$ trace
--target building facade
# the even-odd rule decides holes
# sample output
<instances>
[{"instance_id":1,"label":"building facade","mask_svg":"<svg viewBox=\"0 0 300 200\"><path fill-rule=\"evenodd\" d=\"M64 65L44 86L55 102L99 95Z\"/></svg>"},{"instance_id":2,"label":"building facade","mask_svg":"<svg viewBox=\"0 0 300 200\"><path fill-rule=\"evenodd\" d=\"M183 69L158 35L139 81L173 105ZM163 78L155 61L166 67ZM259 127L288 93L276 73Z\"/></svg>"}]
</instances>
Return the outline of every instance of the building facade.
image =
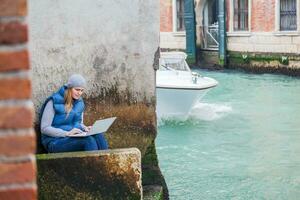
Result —
<instances>
[{"instance_id":1,"label":"building facade","mask_svg":"<svg viewBox=\"0 0 300 200\"><path fill-rule=\"evenodd\" d=\"M160 45L161 49L170 49L185 50L186 46L186 37L184 21L184 0L160 0Z\"/></svg>"},{"instance_id":2,"label":"building facade","mask_svg":"<svg viewBox=\"0 0 300 200\"><path fill-rule=\"evenodd\" d=\"M228 62L228 66L236 65L238 59L243 66L250 65L276 66L298 68L298 53L300 49L300 25L299 0L206 0L195 0L194 3L196 27L194 27L196 32L196 39L198 58L205 59L206 55L214 53L218 54L219 46L219 12L220 4L225 4L226 26L226 46ZM166 24L172 22L173 24L177 22L177 17L172 16L172 20L167 21L161 20L161 34L165 34L166 29L162 29L162 27L167 27ZM176 1L172 1L172 7L177 6ZM165 44L164 37L161 37L161 44ZM162 19L166 12L160 14ZM173 30L173 35L175 35L174 26L172 24ZM161 12L164 7L162 5ZM172 42L176 43L176 39Z\"/></svg>"},{"instance_id":3,"label":"building facade","mask_svg":"<svg viewBox=\"0 0 300 200\"><path fill-rule=\"evenodd\" d=\"M300 51L299 6L299 0L226 0L227 8L227 26L228 48L229 51L261 52L284 53L296 53Z\"/></svg>"}]
</instances>

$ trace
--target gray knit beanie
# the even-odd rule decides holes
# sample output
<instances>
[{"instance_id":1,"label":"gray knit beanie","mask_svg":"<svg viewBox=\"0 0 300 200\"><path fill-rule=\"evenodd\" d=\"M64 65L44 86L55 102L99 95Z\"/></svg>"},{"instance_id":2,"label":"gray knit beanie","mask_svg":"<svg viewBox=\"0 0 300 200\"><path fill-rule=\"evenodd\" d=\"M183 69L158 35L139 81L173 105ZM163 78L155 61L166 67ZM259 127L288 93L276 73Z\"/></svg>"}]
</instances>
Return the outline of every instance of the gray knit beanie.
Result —
<instances>
[{"instance_id":1,"label":"gray knit beanie","mask_svg":"<svg viewBox=\"0 0 300 200\"><path fill-rule=\"evenodd\" d=\"M68 81L67 84L67 88L80 87L81 87L85 88L86 86L86 81L82 75L78 74L74 74L70 76Z\"/></svg>"}]
</instances>

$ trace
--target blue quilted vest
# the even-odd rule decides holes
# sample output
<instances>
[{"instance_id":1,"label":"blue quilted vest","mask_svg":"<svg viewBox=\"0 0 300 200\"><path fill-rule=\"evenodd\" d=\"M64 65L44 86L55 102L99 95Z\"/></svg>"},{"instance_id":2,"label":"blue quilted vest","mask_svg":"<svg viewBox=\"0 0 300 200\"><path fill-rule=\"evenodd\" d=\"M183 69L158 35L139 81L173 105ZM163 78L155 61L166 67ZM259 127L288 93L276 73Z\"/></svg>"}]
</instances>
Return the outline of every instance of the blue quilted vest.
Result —
<instances>
[{"instance_id":1,"label":"blue quilted vest","mask_svg":"<svg viewBox=\"0 0 300 200\"><path fill-rule=\"evenodd\" d=\"M67 88L66 86L62 86L59 90L49 97L46 100L41 109L40 116L42 116L45 107L49 100L53 100L53 106L55 113L54 118L52 124L53 127L62 129L66 131L69 131L73 129L73 128L77 128L83 130L81 126L82 118L82 114L84 110L85 107L82 98L73 101L73 105L72 109L68 115L66 111L65 112L64 97L65 91ZM42 134L42 142L45 146L50 141L52 137Z\"/></svg>"},{"instance_id":2,"label":"blue quilted vest","mask_svg":"<svg viewBox=\"0 0 300 200\"><path fill-rule=\"evenodd\" d=\"M82 129L80 123L81 125L82 119L82 114L84 110L84 103L82 99L82 98L73 101L73 105L72 109L68 115L67 114L65 110L64 97L64 95L66 87L64 86L62 87L61 87L59 91L53 94L50 98L53 102L54 112L55 110L55 115L52 124L53 127L62 129L66 131L69 131L73 129L73 128L77 128Z\"/></svg>"}]
</instances>

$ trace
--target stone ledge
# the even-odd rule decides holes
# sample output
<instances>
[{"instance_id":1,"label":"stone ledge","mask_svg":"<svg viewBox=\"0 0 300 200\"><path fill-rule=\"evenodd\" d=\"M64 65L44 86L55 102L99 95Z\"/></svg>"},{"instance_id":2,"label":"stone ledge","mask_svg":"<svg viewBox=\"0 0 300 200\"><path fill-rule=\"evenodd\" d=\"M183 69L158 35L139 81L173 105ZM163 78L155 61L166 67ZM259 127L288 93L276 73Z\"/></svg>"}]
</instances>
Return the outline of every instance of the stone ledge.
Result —
<instances>
[{"instance_id":1,"label":"stone ledge","mask_svg":"<svg viewBox=\"0 0 300 200\"><path fill-rule=\"evenodd\" d=\"M106 155L123 154L136 154L134 153L140 154L140 151L136 148L125 148L123 149L104 150L98 151L87 151L73 152L55 153L37 154L36 153L36 158L39 160L46 160L62 158L66 158L73 157L73 158L80 157L85 157L102 156Z\"/></svg>"},{"instance_id":2,"label":"stone ledge","mask_svg":"<svg viewBox=\"0 0 300 200\"><path fill-rule=\"evenodd\" d=\"M129 148L127 149L121 149L100 151L82 152L55 153L53 154L37 154L37 159L38 175L37 180L39 189L38 194L40 199L103 199L107 200L112 199L142 199L141 170L141 152L136 148Z\"/></svg>"}]
</instances>

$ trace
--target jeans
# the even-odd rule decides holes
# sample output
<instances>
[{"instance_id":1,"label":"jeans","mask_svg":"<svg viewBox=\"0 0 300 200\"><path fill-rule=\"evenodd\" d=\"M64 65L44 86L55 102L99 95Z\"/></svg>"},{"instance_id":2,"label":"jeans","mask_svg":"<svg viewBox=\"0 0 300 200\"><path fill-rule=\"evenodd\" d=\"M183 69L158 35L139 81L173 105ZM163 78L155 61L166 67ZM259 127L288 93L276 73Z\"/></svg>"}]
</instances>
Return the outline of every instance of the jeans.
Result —
<instances>
[{"instance_id":1,"label":"jeans","mask_svg":"<svg viewBox=\"0 0 300 200\"><path fill-rule=\"evenodd\" d=\"M103 150L108 149L108 145L103 133L85 137L68 137L54 138L49 141L47 145L45 145L46 150L50 153L69 152L80 151L84 151Z\"/></svg>"}]
</instances>

